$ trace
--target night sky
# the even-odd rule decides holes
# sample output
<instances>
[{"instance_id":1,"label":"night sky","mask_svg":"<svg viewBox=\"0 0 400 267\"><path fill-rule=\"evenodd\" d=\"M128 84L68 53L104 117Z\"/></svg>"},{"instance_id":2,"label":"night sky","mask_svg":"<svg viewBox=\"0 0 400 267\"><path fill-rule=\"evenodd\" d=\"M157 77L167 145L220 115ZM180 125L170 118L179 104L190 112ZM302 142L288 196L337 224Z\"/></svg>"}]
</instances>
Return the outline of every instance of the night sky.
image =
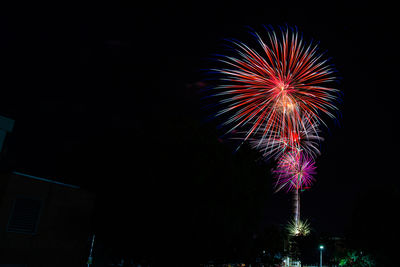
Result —
<instances>
[{"instance_id":1,"label":"night sky","mask_svg":"<svg viewBox=\"0 0 400 267\"><path fill-rule=\"evenodd\" d=\"M396 96L398 84L398 29L395 25L397 7L374 3L338 5L331 1L312 4L265 1L255 2L209 1L162 3L120 3L113 1L107 4L62 4L57 3L32 4L1 9L0 24L0 47L1 81L0 114L16 120L10 144L10 164L14 170L77 185L97 193L100 205L117 205L106 198L119 199L135 214L157 213L160 203L168 202L173 206L180 202L185 203L186 190L196 185L190 181L200 170L219 171L216 165L202 166L198 163L198 153L202 143L211 143L234 154L234 147L227 142L217 140L224 132L215 129L215 123L206 120L208 113L202 109L202 94L198 92L207 77L202 70L213 66L209 59L212 53L224 53L224 38L236 38L244 42L252 40L247 25L264 34L262 25L284 25L297 26L307 40L314 39L320 41L320 46L331 58L342 80L337 86L343 93L343 103L339 105L341 115L336 123L329 121L329 131L324 130L321 155L317 160L316 184L302 195L302 217L309 218L317 231L328 231L337 236L344 233L359 195L372 188L400 186L396 170L398 145L394 128L398 121L398 105ZM280 193L271 195L265 205L263 223L284 223L291 212L290 196ZM152 216L160 222L171 216L166 210ZM133 194L133 204L118 195ZM173 214L192 208L189 203L185 208L173 210ZM270 166L265 163L265 177L270 176Z\"/></svg>"}]
</instances>

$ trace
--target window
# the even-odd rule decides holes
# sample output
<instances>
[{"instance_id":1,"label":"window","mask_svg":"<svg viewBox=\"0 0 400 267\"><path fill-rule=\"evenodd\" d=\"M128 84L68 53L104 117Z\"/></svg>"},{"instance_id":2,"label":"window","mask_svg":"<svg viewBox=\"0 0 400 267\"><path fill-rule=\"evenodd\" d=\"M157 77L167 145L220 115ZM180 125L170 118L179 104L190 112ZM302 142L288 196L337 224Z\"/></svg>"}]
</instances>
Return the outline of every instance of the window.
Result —
<instances>
[{"instance_id":1,"label":"window","mask_svg":"<svg viewBox=\"0 0 400 267\"><path fill-rule=\"evenodd\" d=\"M7 231L12 232L23 233L28 234L32 234L36 233L42 202L40 199L35 199L23 197L18 197L14 200L14 204L10 216L8 224Z\"/></svg>"}]
</instances>

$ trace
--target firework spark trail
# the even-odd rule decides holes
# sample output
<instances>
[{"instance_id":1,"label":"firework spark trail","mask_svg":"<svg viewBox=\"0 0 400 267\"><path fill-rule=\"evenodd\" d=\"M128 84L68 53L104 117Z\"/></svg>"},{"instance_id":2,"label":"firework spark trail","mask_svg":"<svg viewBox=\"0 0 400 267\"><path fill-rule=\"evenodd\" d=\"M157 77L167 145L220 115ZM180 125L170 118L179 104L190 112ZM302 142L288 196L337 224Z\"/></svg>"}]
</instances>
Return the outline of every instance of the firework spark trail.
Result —
<instances>
[{"instance_id":1,"label":"firework spark trail","mask_svg":"<svg viewBox=\"0 0 400 267\"><path fill-rule=\"evenodd\" d=\"M299 129L298 123L302 121L302 117L306 117L310 124L324 124L320 114L324 114L334 118L332 111L336 110L335 102L337 89L321 86L325 83L335 80L334 71L326 60L322 59L323 54L318 54L318 45L310 43L305 44L297 32L287 30L282 32L279 38L274 31L269 31L267 41L263 40L257 33L254 34L261 48L261 53L241 42L233 41L235 48L236 56L221 56L220 60L226 67L213 70L222 75L221 84L214 89L218 91L213 95L219 98L219 103L222 107L215 116L228 116L222 125L228 127L227 134L238 128L246 129L244 140L255 134L261 134L261 139L268 142L277 138L286 128L293 129Z\"/></svg>"},{"instance_id":2,"label":"firework spark trail","mask_svg":"<svg viewBox=\"0 0 400 267\"><path fill-rule=\"evenodd\" d=\"M277 159L281 157L285 153L292 151L301 151L308 156L315 159L318 154L320 156L319 145L324 139L323 137L319 136L320 130L317 123L311 124L307 117L303 116L301 122L297 124L298 128L296 129L291 129L285 126L285 130L281 130L280 133L272 133L273 138L268 140L262 138L260 133L249 139L251 147L261 152L264 158L268 159L272 158Z\"/></svg>"}]
</instances>

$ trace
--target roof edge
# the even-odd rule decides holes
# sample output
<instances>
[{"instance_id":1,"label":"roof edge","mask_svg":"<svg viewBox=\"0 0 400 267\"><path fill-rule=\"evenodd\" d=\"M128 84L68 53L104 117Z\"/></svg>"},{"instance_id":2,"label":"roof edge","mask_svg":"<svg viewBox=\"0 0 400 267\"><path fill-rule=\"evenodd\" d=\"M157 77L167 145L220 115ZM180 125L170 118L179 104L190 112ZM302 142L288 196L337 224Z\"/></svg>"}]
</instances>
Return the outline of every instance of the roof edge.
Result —
<instances>
[{"instance_id":1,"label":"roof edge","mask_svg":"<svg viewBox=\"0 0 400 267\"><path fill-rule=\"evenodd\" d=\"M33 179L41 181L43 181L47 182L64 186L77 189L81 189L80 188L79 186L67 184L60 182L48 179L35 176L22 173L21 172L13 171L12 173L17 175Z\"/></svg>"}]
</instances>

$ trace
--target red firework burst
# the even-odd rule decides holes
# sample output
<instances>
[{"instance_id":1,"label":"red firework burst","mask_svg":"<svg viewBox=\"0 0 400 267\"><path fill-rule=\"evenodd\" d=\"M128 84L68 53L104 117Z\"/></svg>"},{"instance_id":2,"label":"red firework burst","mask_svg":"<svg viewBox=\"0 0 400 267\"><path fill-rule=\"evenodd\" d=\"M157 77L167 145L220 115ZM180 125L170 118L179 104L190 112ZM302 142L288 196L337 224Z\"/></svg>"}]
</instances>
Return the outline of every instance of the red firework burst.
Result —
<instances>
[{"instance_id":1,"label":"red firework burst","mask_svg":"<svg viewBox=\"0 0 400 267\"><path fill-rule=\"evenodd\" d=\"M237 128L242 128L245 132L244 141L256 133L261 134L262 140L266 139L268 142L277 138L281 138L284 133L302 131L302 119L306 118L311 125L324 123L321 118L322 113L334 118L332 111L336 110L335 103L337 89L321 86L335 79L332 68L318 51L318 45L311 43L305 44L297 31L286 29L278 37L275 31L268 31L268 37L265 42L257 33L254 34L261 48L259 52L240 42L234 41L236 56L223 56L219 59L226 67L214 70L223 75L220 85L214 88L219 91L215 95L219 97L222 108L215 116L229 115L223 124L230 127L228 133ZM288 140L292 143L296 140Z\"/></svg>"}]
</instances>

